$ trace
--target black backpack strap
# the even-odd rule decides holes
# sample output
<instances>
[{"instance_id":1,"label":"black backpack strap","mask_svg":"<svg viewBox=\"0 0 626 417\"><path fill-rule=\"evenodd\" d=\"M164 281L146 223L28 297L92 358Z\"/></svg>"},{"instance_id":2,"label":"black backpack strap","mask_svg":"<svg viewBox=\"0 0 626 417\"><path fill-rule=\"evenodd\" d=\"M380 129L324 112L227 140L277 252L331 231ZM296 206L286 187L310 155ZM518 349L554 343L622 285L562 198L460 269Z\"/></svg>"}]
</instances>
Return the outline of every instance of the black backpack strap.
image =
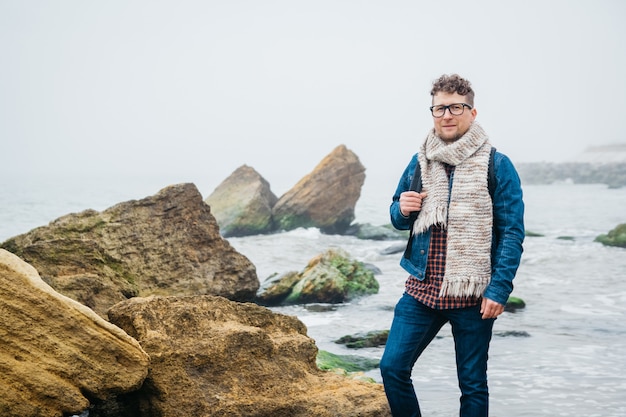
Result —
<instances>
[{"instance_id":1,"label":"black backpack strap","mask_svg":"<svg viewBox=\"0 0 626 417\"><path fill-rule=\"evenodd\" d=\"M418 159L415 169L413 177L410 185L409 190L419 192L417 193L421 192L422 187L421 168Z\"/></svg>"},{"instance_id":2,"label":"black backpack strap","mask_svg":"<svg viewBox=\"0 0 626 417\"><path fill-rule=\"evenodd\" d=\"M496 178L494 164L494 157L496 150L496 148L492 146L491 148L488 169L488 187L489 193L493 201L493 198L496 186Z\"/></svg>"},{"instance_id":3,"label":"black backpack strap","mask_svg":"<svg viewBox=\"0 0 626 417\"><path fill-rule=\"evenodd\" d=\"M409 189L411 191L421 192L422 188L421 167L418 159L415 169L414 173ZM413 227L417 216L414 214L410 214L413 218L409 230L409 236L408 240L407 245L404 252L404 257L408 258L411 251L413 239Z\"/></svg>"}]
</instances>

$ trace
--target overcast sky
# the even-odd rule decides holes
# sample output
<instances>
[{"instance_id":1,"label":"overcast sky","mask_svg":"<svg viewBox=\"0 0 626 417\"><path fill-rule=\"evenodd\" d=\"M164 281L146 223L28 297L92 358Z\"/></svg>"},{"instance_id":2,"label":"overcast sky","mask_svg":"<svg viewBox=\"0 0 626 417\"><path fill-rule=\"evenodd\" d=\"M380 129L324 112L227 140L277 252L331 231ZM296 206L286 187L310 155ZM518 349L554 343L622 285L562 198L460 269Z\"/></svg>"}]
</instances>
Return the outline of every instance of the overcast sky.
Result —
<instances>
[{"instance_id":1,"label":"overcast sky","mask_svg":"<svg viewBox=\"0 0 626 417\"><path fill-rule=\"evenodd\" d=\"M515 162L568 160L591 145L626 143L626 4L623 0L421 1L312 0L258 1L93 1L79 0L45 1L0 0L0 175L16 178L23 173L66 173L79 175L172 173L188 175L214 187L243 163L253 167L281 192L308 172L337 145L344 144L359 156L369 178L398 177L432 125L429 90L433 80L443 73L458 73L471 81L475 90L478 119L496 147Z\"/></svg>"}]
</instances>

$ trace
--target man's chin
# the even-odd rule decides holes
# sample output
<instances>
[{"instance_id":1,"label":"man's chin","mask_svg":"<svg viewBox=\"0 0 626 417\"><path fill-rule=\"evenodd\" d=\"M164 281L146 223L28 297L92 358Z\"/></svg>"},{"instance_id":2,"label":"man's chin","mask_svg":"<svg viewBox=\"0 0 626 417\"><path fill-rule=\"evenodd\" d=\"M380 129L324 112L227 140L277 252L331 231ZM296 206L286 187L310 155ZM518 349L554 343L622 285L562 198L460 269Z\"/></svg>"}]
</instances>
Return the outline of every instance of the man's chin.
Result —
<instances>
[{"instance_id":1,"label":"man's chin","mask_svg":"<svg viewBox=\"0 0 626 417\"><path fill-rule=\"evenodd\" d=\"M443 142L446 143L452 143L456 141L461 137L458 136L447 136L443 137L440 137Z\"/></svg>"}]
</instances>

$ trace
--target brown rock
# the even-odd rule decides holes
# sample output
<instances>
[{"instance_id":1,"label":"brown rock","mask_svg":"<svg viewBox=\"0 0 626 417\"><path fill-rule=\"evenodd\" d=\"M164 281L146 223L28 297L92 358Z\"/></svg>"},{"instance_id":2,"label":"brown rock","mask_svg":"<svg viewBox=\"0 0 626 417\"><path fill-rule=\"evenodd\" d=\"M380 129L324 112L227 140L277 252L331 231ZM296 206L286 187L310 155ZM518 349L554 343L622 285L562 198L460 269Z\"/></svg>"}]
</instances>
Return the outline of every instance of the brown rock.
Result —
<instances>
[{"instance_id":1,"label":"brown rock","mask_svg":"<svg viewBox=\"0 0 626 417\"><path fill-rule=\"evenodd\" d=\"M91 400L104 399L112 395L137 390L148 373L149 358L136 341L119 328L101 318L91 310L75 301L56 292L40 278L36 270L13 254L0 249L0 310L2 318L0 333L0 416L38 417L61 416L70 413L79 413L88 408Z\"/></svg>"},{"instance_id":2,"label":"brown rock","mask_svg":"<svg viewBox=\"0 0 626 417\"><path fill-rule=\"evenodd\" d=\"M341 144L321 161L311 173L304 177L289 191L280 197L273 210L274 223L279 229L290 230L300 227L318 227L322 232L341 234L346 231L355 217L354 210L361 193L361 188L365 179L365 169L356 155Z\"/></svg>"},{"instance_id":3,"label":"brown rock","mask_svg":"<svg viewBox=\"0 0 626 417\"><path fill-rule=\"evenodd\" d=\"M328 372L320 371L315 364L317 349L315 342L306 335L306 328L297 318L273 313L267 309L254 304L232 302L220 297L206 296L188 297L163 297L135 298L116 305L109 311L109 319L135 337L152 357L149 375L138 394L142 416L168 416L295 417L382 417L390 415L383 389L380 384L353 380Z\"/></svg>"},{"instance_id":4,"label":"brown rock","mask_svg":"<svg viewBox=\"0 0 626 417\"><path fill-rule=\"evenodd\" d=\"M217 224L194 184L181 184L164 188L154 196L118 204L102 212L90 210L64 216L49 224L8 240L0 246L16 254L36 268L44 280L58 291L90 307L104 317L109 306L133 296L145 296L153 294L169 295L214 294L237 300L252 300L259 286L255 267L247 258L237 252L220 236Z\"/></svg>"},{"instance_id":5,"label":"brown rock","mask_svg":"<svg viewBox=\"0 0 626 417\"><path fill-rule=\"evenodd\" d=\"M227 178L204 201L210 205L212 213L215 217L219 226L221 234L225 237L253 235L271 232L273 228L272 219L272 209L278 198L273 194L267 181L251 167L244 165L236 170Z\"/></svg>"}]
</instances>

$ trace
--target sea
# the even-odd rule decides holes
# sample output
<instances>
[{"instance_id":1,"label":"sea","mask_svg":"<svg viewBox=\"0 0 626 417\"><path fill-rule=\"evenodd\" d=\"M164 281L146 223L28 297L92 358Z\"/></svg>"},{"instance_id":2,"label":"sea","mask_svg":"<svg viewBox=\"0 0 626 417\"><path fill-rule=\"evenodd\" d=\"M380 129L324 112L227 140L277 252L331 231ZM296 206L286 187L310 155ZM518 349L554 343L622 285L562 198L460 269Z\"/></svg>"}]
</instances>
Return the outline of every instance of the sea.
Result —
<instances>
[{"instance_id":1,"label":"sea","mask_svg":"<svg viewBox=\"0 0 626 417\"><path fill-rule=\"evenodd\" d=\"M547 185L523 185L526 230L533 233L524 241L524 252L512 295L524 300L526 307L514 312L505 312L496 320L489 358L490 414L494 417L582 416L591 417L626 417L626 249L601 245L593 239L626 221L626 188L611 189L602 184L580 185L564 182ZM355 355L380 360L384 348L351 349L335 342L339 337L389 329L394 305L401 296L407 274L399 266L400 253L384 255L385 249L402 241L362 240L349 236L327 235L312 227L273 234L228 239L231 245L255 264L260 282L277 273L302 270L311 258L331 248L343 248L355 259L377 267L381 271L376 277L380 285L379 293L336 305L302 305L272 308L276 312L296 316L304 323L319 349L342 355ZM63 215L88 209L103 210L122 201L135 200L155 194L166 186L181 182L194 182L205 199L213 190L189 179L144 176L129 178L74 176L65 178L32 176L32 178L0 178L0 242L48 223ZM417 362L412 376L424 416L458 416L459 395L454 358L454 345L447 324ZM389 224L388 209L396 180L366 180L355 210L355 222L382 225ZM376 369L364 374L380 384L380 372Z\"/></svg>"}]
</instances>

